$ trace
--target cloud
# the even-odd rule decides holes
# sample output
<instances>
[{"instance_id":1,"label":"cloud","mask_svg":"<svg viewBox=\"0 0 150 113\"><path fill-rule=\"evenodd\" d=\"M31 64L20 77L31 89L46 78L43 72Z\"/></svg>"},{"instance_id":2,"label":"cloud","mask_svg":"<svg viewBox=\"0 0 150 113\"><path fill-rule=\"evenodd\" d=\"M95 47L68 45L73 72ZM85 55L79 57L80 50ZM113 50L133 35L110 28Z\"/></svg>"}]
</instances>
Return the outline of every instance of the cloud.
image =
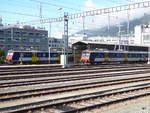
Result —
<instances>
[{"instance_id":1,"label":"cloud","mask_svg":"<svg viewBox=\"0 0 150 113\"><path fill-rule=\"evenodd\" d=\"M140 2L148 1L150 0L127 0L131 3Z\"/></svg>"},{"instance_id":2,"label":"cloud","mask_svg":"<svg viewBox=\"0 0 150 113\"><path fill-rule=\"evenodd\" d=\"M101 15L85 17L85 27L86 31L88 29L100 28L108 25L109 21L108 23L108 14L103 14ZM124 11L118 12L109 14L110 18L110 25L119 25L119 23L123 22L127 22L128 20L126 19L128 19L127 15L127 11L126 10ZM73 25L71 19L69 22L69 33L72 34L73 34L79 31L83 30L83 22L82 18L77 19L73 20L73 24L74 23ZM129 12L130 16L130 20L134 20L133 19L142 17L144 14L145 13L150 13L150 8L141 8L137 9L131 10ZM81 10L88 11L96 9L101 9L105 7L101 5L99 5L94 3L93 0L85 0L85 8ZM63 33L63 24L61 30L57 29L54 32L55 36L57 37L61 37ZM132 0L132 1L130 0L130 3L139 2L148 1L150 0ZM57 28L59 28L58 26Z\"/></svg>"},{"instance_id":3,"label":"cloud","mask_svg":"<svg viewBox=\"0 0 150 113\"><path fill-rule=\"evenodd\" d=\"M88 7L94 7L94 4L92 0L85 0L85 6Z\"/></svg>"},{"instance_id":4,"label":"cloud","mask_svg":"<svg viewBox=\"0 0 150 113\"><path fill-rule=\"evenodd\" d=\"M90 17L86 17L85 21L87 21L84 23L88 23L85 26L85 28L90 29L100 27L107 26L109 22L108 21L108 14L104 14L102 15ZM128 16L127 12L129 11L124 10L126 11L117 12L113 13L110 13L110 25L113 25L118 24L122 22L127 22L128 20ZM150 8L141 8L137 9L131 10L129 12L129 18L131 20L142 17L145 14L143 13L148 13L149 15L150 11ZM85 6L86 8L84 9L89 10L100 9L104 8L104 6L100 6L99 4L99 6L96 4L91 0L86 0L85 2ZM129 0L129 4L130 3L149 1L150 0ZM93 20L95 21L92 21Z\"/></svg>"}]
</instances>

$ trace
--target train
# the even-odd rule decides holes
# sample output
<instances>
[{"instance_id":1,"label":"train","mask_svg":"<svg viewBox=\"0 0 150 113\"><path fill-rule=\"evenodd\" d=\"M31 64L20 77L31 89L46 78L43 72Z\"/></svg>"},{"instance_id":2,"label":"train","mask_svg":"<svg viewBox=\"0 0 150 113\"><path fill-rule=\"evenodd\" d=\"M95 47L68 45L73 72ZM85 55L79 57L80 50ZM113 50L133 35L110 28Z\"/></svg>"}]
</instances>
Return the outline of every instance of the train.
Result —
<instances>
[{"instance_id":1,"label":"train","mask_svg":"<svg viewBox=\"0 0 150 113\"><path fill-rule=\"evenodd\" d=\"M5 60L6 63L11 64L16 64L25 63L23 64L28 63L49 63L49 52L45 51L20 51L12 50L8 50ZM51 52L50 55L50 63L58 63L60 62L60 58L61 52Z\"/></svg>"},{"instance_id":2,"label":"train","mask_svg":"<svg viewBox=\"0 0 150 113\"><path fill-rule=\"evenodd\" d=\"M86 50L82 51L81 59L80 59L82 63L88 63L92 64L103 63L133 63L140 62L144 63L145 61L145 64L148 60L148 52L134 51L131 52L127 51L116 51L100 50Z\"/></svg>"}]
</instances>

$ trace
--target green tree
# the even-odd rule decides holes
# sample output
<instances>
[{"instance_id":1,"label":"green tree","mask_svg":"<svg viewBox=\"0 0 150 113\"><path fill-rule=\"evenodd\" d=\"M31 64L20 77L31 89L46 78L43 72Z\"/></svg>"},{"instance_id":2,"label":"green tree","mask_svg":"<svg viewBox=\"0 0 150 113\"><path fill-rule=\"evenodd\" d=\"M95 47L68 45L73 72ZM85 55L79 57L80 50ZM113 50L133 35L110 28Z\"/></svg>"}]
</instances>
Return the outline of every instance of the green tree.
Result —
<instances>
[{"instance_id":1,"label":"green tree","mask_svg":"<svg viewBox=\"0 0 150 113\"><path fill-rule=\"evenodd\" d=\"M4 62L5 57L4 50L0 48L0 64L3 64Z\"/></svg>"}]
</instances>

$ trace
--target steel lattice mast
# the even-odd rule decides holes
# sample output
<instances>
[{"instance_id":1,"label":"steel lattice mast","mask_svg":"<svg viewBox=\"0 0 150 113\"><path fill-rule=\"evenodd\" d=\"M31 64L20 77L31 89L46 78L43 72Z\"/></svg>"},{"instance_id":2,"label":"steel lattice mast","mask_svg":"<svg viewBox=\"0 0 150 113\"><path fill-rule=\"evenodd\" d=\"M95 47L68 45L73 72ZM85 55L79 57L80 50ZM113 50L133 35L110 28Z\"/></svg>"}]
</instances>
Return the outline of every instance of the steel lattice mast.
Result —
<instances>
[{"instance_id":1,"label":"steel lattice mast","mask_svg":"<svg viewBox=\"0 0 150 113\"><path fill-rule=\"evenodd\" d=\"M142 8L146 8L150 7L150 1L144 1L146 2L141 2L129 4L127 5L123 5L112 7L107 8L99 9L88 11L83 12L79 13L72 14L68 15L68 18L69 20L79 18L90 16L94 16L99 15L110 13L118 12L122 11L135 9ZM56 18L47 18L49 19L36 20L27 22L23 22L19 23L20 25L31 24L42 24L47 23L60 22L64 21L64 17L60 17Z\"/></svg>"}]
</instances>

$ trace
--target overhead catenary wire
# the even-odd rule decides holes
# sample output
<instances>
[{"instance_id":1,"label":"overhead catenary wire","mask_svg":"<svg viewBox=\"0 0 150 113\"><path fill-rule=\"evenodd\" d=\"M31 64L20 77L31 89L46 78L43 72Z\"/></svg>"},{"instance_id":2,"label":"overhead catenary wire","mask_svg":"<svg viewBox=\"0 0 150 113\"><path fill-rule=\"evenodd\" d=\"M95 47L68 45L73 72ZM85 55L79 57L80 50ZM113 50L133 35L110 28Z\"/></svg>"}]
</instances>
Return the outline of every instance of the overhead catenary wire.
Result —
<instances>
[{"instance_id":1,"label":"overhead catenary wire","mask_svg":"<svg viewBox=\"0 0 150 113\"><path fill-rule=\"evenodd\" d=\"M17 1L17 4L16 2L14 3L15 2L10 3L12 2L8 2L5 4L13 7L14 7L15 4L15 7L19 7L29 9L30 9L34 10L32 9L37 10L37 8L34 8L28 5L24 4L22 4L22 2ZM50 12L48 11L49 9L50 8L45 8L44 6L44 9L47 9L43 11L45 12ZM35 6L36 6L36 5L35 4Z\"/></svg>"},{"instance_id":2,"label":"overhead catenary wire","mask_svg":"<svg viewBox=\"0 0 150 113\"><path fill-rule=\"evenodd\" d=\"M78 18L82 18L84 15L84 17L93 16L105 14L110 13L125 11L130 9L131 11L131 9L146 8L150 7L150 1L147 1L143 2L139 2L131 4L123 5L112 7L99 9L87 11L84 11L80 13L77 13L68 15L69 20ZM35 21L25 22L19 23L23 25L24 24L28 24L26 23L31 24L39 24L39 22L46 23L59 22L64 21L64 17L61 17L57 18L51 18L45 19L38 21L40 20Z\"/></svg>"},{"instance_id":3,"label":"overhead catenary wire","mask_svg":"<svg viewBox=\"0 0 150 113\"><path fill-rule=\"evenodd\" d=\"M72 10L79 11L83 11L80 9L74 8L63 5L60 5L48 2L44 2L39 0L31 0L29 1L37 2L41 2L43 4L50 5L56 7L60 7Z\"/></svg>"},{"instance_id":4,"label":"overhead catenary wire","mask_svg":"<svg viewBox=\"0 0 150 113\"><path fill-rule=\"evenodd\" d=\"M20 15L33 17L40 17L38 15L34 15L30 14L17 12L4 10L0 10L0 12L12 14Z\"/></svg>"}]
</instances>

